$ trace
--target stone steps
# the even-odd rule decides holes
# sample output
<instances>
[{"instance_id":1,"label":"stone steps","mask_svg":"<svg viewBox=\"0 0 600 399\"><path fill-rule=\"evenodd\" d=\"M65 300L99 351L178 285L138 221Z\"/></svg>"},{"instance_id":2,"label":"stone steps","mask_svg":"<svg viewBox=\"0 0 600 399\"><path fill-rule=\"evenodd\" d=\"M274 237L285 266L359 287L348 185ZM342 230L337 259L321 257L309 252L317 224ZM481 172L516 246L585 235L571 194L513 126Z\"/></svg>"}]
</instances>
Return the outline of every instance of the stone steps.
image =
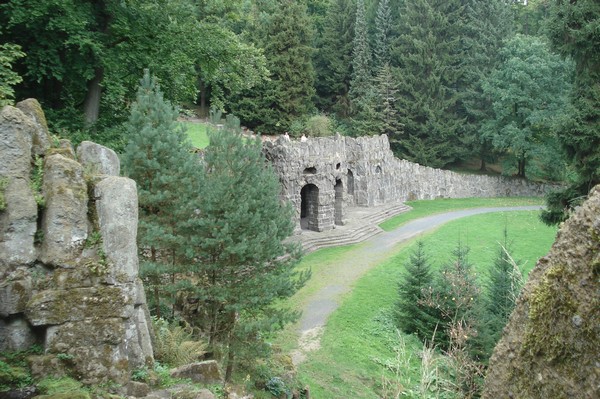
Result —
<instances>
[{"instance_id":1,"label":"stone steps","mask_svg":"<svg viewBox=\"0 0 600 399\"><path fill-rule=\"evenodd\" d=\"M375 208L367 208L359 207L349 210L348 215L348 223L343 226L339 226L335 229L324 232L315 232L303 231L299 238L303 248L306 253L314 251L321 248L354 244L364 241L384 231L377 225L387 219L412 209L403 203L396 203Z\"/></svg>"}]
</instances>

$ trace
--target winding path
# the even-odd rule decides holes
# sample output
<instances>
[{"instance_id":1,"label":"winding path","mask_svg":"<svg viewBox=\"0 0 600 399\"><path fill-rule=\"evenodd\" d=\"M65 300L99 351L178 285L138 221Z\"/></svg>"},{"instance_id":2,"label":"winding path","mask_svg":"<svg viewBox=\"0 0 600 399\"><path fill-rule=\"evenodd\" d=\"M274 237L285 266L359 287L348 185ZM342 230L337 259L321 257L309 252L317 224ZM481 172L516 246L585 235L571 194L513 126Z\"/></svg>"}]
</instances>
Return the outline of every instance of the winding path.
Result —
<instances>
[{"instance_id":1,"label":"winding path","mask_svg":"<svg viewBox=\"0 0 600 399\"><path fill-rule=\"evenodd\" d=\"M450 221L469 216L495 212L540 210L541 206L520 206L518 207L496 207L467 209L438 214L414 220L390 232L385 232L373 237L355 249L350 256L331 266L330 275L330 284L315 292L308 300L299 323L299 340L298 349L292 352L293 363L297 365L305 360L308 352L318 349L320 345L320 337L328 318L338 307L341 296L350 291L352 284L362 276L366 271L380 263L388 257L391 250L397 245L438 227Z\"/></svg>"}]
</instances>

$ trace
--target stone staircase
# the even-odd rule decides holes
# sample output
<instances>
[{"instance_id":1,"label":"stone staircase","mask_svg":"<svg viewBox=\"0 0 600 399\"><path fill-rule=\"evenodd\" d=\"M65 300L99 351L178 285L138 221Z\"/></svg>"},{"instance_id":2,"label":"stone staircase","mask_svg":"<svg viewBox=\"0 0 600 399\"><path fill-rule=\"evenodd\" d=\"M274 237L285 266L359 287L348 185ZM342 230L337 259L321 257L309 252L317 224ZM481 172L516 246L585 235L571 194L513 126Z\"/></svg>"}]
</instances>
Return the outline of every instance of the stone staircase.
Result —
<instances>
[{"instance_id":1,"label":"stone staircase","mask_svg":"<svg viewBox=\"0 0 600 399\"><path fill-rule=\"evenodd\" d=\"M387 219L412 209L403 203L393 203L375 207L353 207L348 209L346 213L348 222L342 226L338 226L334 229L323 232L318 232L303 230L297 239L301 242L305 254L322 248L354 244L364 241L377 234L384 231L377 225Z\"/></svg>"}]
</instances>

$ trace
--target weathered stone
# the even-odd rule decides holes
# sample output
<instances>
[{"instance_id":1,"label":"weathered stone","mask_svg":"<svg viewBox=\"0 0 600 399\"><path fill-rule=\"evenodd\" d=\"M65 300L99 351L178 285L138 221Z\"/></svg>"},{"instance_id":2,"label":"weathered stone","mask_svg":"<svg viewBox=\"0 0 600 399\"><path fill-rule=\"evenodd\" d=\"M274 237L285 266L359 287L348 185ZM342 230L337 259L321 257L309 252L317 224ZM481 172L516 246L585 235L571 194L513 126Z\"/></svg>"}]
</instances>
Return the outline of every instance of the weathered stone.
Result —
<instances>
[{"instance_id":1,"label":"weathered stone","mask_svg":"<svg viewBox=\"0 0 600 399\"><path fill-rule=\"evenodd\" d=\"M0 112L0 177L29 178L31 167L31 159L32 137L35 134L36 128L33 122L20 110L11 106L4 106Z\"/></svg>"},{"instance_id":2,"label":"weathered stone","mask_svg":"<svg viewBox=\"0 0 600 399\"><path fill-rule=\"evenodd\" d=\"M9 278L2 282L0 282L0 316L5 318L11 315L22 313L25 311L27 303L31 295L32 285L30 276L24 279L12 280L9 275Z\"/></svg>"},{"instance_id":3,"label":"weathered stone","mask_svg":"<svg viewBox=\"0 0 600 399\"><path fill-rule=\"evenodd\" d=\"M58 358L53 354L47 355L33 355L28 357L27 359L33 379L40 380L47 377L56 378L60 378L69 374L65 363Z\"/></svg>"},{"instance_id":4,"label":"weathered stone","mask_svg":"<svg viewBox=\"0 0 600 399\"><path fill-rule=\"evenodd\" d=\"M147 396L150 392L150 387L146 384L141 382L133 381L129 381L126 387L126 393L128 396L132 396L138 398Z\"/></svg>"},{"instance_id":5,"label":"weathered stone","mask_svg":"<svg viewBox=\"0 0 600 399\"><path fill-rule=\"evenodd\" d=\"M26 350L36 343L36 338L30 326L26 320L20 317L8 319L0 319L0 352L5 351L11 351Z\"/></svg>"},{"instance_id":6,"label":"weathered stone","mask_svg":"<svg viewBox=\"0 0 600 399\"><path fill-rule=\"evenodd\" d=\"M37 226L37 205L30 187L28 178L16 178L8 177L9 181L4 193L5 200L7 205L5 210L0 212L0 275L9 271L9 266L27 264L34 262L36 255L34 244L34 240Z\"/></svg>"},{"instance_id":7,"label":"weathered stone","mask_svg":"<svg viewBox=\"0 0 600 399\"><path fill-rule=\"evenodd\" d=\"M51 353L67 353L71 349L77 347L99 346L101 344L117 346L125 342L125 329L122 320L118 318L104 318L99 320L91 319L87 319L75 322L69 322L62 324L48 327L46 333L45 349Z\"/></svg>"},{"instance_id":8,"label":"weathered stone","mask_svg":"<svg viewBox=\"0 0 600 399\"><path fill-rule=\"evenodd\" d=\"M58 393L46 395L40 395L35 397L35 399L91 399L91 397L89 393L81 391L77 391L75 392L70 392Z\"/></svg>"},{"instance_id":9,"label":"weathered stone","mask_svg":"<svg viewBox=\"0 0 600 399\"><path fill-rule=\"evenodd\" d=\"M115 176L119 176L120 170L120 161L117 155L113 150L98 144L88 141L83 141L77 148L77 156L79 161L90 174L99 174Z\"/></svg>"},{"instance_id":10,"label":"weathered stone","mask_svg":"<svg viewBox=\"0 0 600 399\"><path fill-rule=\"evenodd\" d=\"M138 274L137 239L138 207L136 186L134 181L127 178L110 176L98 182L94 187L94 191L98 223L103 241L103 249L111 266L110 273L115 276L123 275L128 281L134 281Z\"/></svg>"},{"instance_id":11,"label":"weathered stone","mask_svg":"<svg viewBox=\"0 0 600 399\"><path fill-rule=\"evenodd\" d=\"M40 257L43 263L69 267L80 254L84 243L87 237L88 226L87 215L87 204L88 200L87 187L83 174L83 169L80 164L59 154L55 154L47 157L45 161L43 185L43 191L46 203L42 218L42 226L43 238Z\"/></svg>"},{"instance_id":12,"label":"weathered stone","mask_svg":"<svg viewBox=\"0 0 600 399\"><path fill-rule=\"evenodd\" d=\"M34 155L43 156L50 147L51 145L51 140L45 115L38 101L35 99L30 98L17 103L15 106L31 119L36 128L32 136L32 154Z\"/></svg>"},{"instance_id":13,"label":"weathered stone","mask_svg":"<svg viewBox=\"0 0 600 399\"><path fill-rule=\"evenodd\" d=\"M125 338L128 343L127 348L127 355L132 369L140 368L145 365L151 365L153 361L153 354L152 343L149 331L151 327L150 320L144 308L145 304L142 306L138 306L134 309L134 313L132 317L125 322Z\"/></svg>"},{"instance_id":14,"label":"weathered stone","mask_svg":"<svg viewBox=\"0 0 600 399\"><path fill-rule=\"evenodd\" d=\"M198 362L182 366L171 370L170 375L174 378L188 378L197 383L210 384L218 383L222 381L221 374L217 362L214 360L207 360L209 361Z\"/></svg>"},{"instance_id":15,"label":"weathered stone","mask_svg":"<svg viewBox=\"0 0 600 399\"><path fill-rule=\"evenodd\" d=\"M12 389L8 391L2 391L0 394L1 399L30 399L36 397L38 394L37 387L33 386L26 387L17 389Z\"/></svg>"},{"instance_id":16,"label":"weathered stone","mask_svg":"<svg viewBox=\"0 0 600 399\"><path fill-rule=\"evenodd\" d=\"M29 321L33 326L62 324L67 322L80 321L90 318L122 318L126 319L133 316L133 298L125 294L121 288L112 286L101 286L88 288L79 288L68 290L46 290L35 294L28 303L26 313Z\"/></svg>"},{"instance_id":17,"label":"weathered stone","mask_svg":"<svg viewBox=\"0 0 600 399\"><path fill-rule=\"evenodd\" d=\"M600 398L600 367L598 356L600 345L600 245L600 186L596 186L590 194L589 198L561 227L556 240L547 256L540 259L532 271L490 360L482 398Z\"/></svg>"}]
</instances>

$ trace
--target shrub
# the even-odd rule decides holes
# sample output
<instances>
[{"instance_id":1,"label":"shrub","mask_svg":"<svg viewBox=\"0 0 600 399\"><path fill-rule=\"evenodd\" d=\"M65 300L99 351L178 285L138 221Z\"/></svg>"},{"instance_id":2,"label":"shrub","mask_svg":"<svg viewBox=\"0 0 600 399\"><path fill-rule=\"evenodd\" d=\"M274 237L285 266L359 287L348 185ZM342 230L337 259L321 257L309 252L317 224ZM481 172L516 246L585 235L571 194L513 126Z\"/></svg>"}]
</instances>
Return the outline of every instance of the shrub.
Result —
<instances>
[{"instance_id":1,"label":"shrub","mask_svg":"<svg viewBox=\"0 0 600 399\"><path fill-rule=\"evenodd\" d=\"M323 137L330 136L334 134L332 122L328 116L321 114L311 116L306 123L305 131L307 135L313 137Z\"/></svg>"}]
</instances>

